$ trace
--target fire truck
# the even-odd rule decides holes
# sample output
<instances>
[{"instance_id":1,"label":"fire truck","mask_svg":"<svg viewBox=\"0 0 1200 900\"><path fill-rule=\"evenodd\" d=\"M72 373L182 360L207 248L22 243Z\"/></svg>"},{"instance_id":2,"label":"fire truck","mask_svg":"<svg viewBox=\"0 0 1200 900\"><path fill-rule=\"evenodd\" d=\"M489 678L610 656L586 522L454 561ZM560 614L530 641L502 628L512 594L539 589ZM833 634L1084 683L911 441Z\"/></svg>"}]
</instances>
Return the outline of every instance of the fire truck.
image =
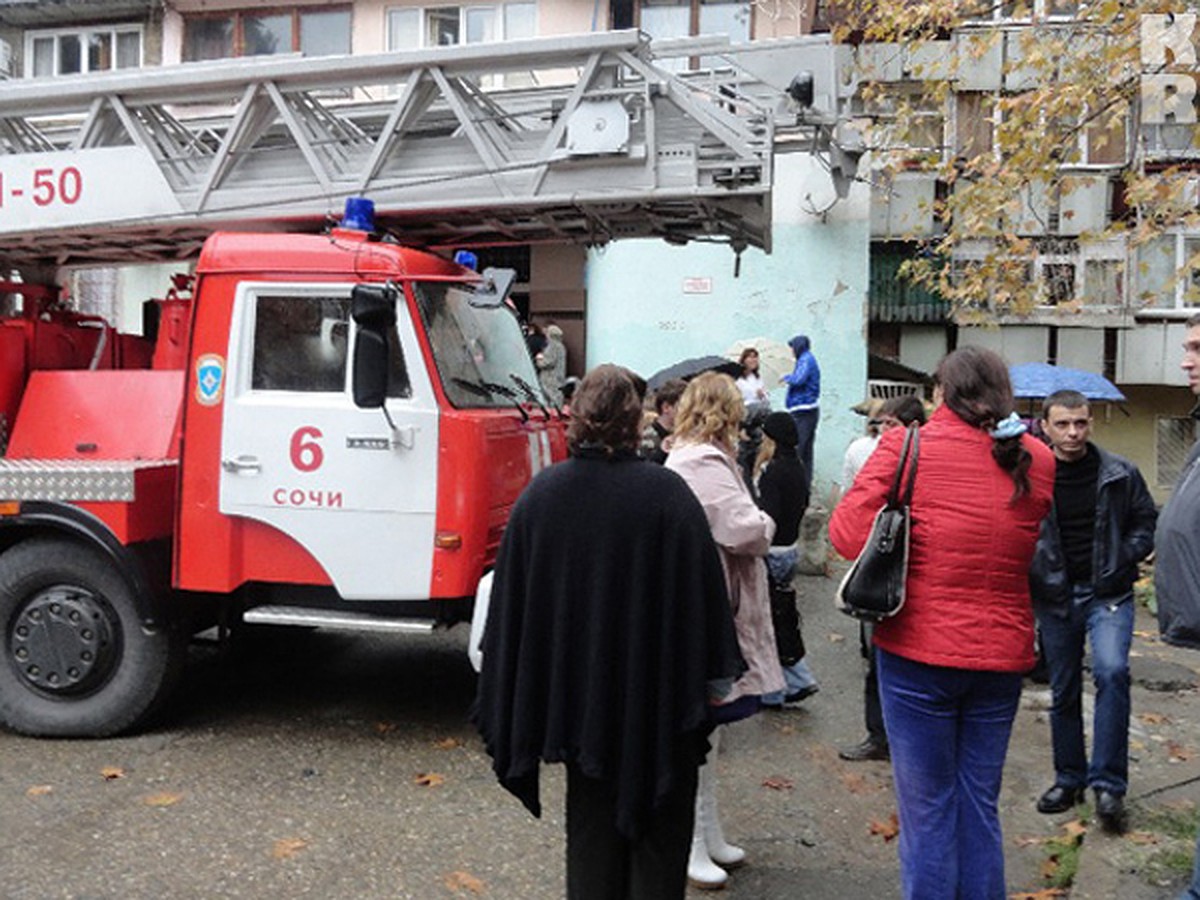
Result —
<instances>
[{"instance_id":1,"label":"fire truck","mask_svg":"<svg viewBox=\"0 0 1200 900\"><path fill-rule=\"evenodd\" d=\"M180 671L189 637L202 629L242 622L386 631L427 631L469 618L474 592L495 556L509 510L532 475L565 455L564 418L540 390L516 316L505 302L513 272L474 269L447 258L450 246L659 235L675 242L722 233L739 246L769 244L770 165L778 115L752 89L784 99L787 86L756 73L694 81L660 68L642 35L620 34L333 60L271 60L6 85L0 91L0 260L32 277L74 265L196 258L193 271L146 305L144 334L133 335L70 308L51 279L0 282L0 586L0 725L33 736L106 736L139 726L163 703ZM806 101L813 148L822 133L808 84ZM515 79L514 72L538 68L574 78ZM339 224L323 228L332 202L349 198ZM228 104L222 114L187 109L196 102ZM386 86L374 99L353 96L372 83ZM396 232L427 249L401 247Z\"/></svg>"}]
</instances>

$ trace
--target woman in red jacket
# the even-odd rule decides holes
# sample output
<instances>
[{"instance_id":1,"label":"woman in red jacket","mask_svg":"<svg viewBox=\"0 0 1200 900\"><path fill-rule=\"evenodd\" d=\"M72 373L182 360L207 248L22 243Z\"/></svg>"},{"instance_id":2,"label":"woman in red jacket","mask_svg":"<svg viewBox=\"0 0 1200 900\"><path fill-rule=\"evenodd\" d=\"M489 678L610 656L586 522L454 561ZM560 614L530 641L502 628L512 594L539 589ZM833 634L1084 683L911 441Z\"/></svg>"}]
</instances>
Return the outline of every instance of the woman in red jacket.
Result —
<instances>
[{"instance_id":1,"label":"woman in red jacket","mask_svg":"<svg viewBox=\"0 0 1200 900\"><path fill-rule=\"evenodd\" d=\"M880 690L892 757L900 823L900 859L904 897L920 900L1003 900L1005 894L1002 839L997 806L1003 764L1020 694L1022 677L1034 664L1034 626L1027 576L1041 521L1053 501L1054 461L1049 449L1028 436L1016 414L1007 367L999 355L973 346L950 353L938 366L934 399L940 406L920 432L919 461L911 509L912 525L905 608L874 631ZM892 480L905 432L898 428L887 432L831 518L830 536L837 551L848 558L859 554Z\"/></svg>"}]
</instances>

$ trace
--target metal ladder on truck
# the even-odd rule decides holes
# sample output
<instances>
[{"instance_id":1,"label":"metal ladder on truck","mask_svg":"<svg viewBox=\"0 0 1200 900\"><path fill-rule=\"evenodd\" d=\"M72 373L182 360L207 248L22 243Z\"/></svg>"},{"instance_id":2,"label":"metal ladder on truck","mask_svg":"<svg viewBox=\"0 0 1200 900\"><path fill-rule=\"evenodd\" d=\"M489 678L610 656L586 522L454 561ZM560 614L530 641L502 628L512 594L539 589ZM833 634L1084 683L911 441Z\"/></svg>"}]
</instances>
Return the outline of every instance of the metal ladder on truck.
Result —
<instances>
[{"instance_id":1,"label":"metal ladder on truck","mask_svg":"<svg viewBox=\"0 0 1200 900\"><path fill-rule=\"evenodd\" d=\"M399 232L406 243L436 246L554 241L600 244L616 238L658 236L679 244L702 237L769 249L772 160L776 148L815 151L830 147L850 92L839 51L822 37L732 46L722 39L652 42L628 31L364 56L227 60L87 76L9 82L0 87L0 264L11 267L117 264L194 258L207 234L222 228L318 228L341 210L345 197L365 194L375 202L381 227ZM718 63L700 72L672 73L663 59L700 56ZM802 69L815 81L816 93L788 89Z\"/></svg>"}]
</instances>

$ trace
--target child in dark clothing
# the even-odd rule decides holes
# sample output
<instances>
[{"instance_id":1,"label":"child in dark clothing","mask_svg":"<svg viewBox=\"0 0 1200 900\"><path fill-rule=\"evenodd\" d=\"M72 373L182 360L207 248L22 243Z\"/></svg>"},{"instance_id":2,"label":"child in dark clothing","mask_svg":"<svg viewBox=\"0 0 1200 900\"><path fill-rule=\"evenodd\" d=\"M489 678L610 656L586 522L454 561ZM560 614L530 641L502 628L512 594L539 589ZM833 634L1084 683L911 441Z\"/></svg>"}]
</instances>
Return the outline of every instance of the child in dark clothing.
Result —
<instances>
[{"instance_id":1,"label":"child in dark clothing","mask_svg":"<svg viewBox=\"0 0 1200 900\"><path fill-rule=\"evenodd\" d=\"M796 703L816 693L820 687L804 659L806 654L801 634L801 624L792 583L799 555L796 546L800 522L809 500L807 481L802 464L796 454L797 432L791 416L783 411L767 415L763 426L764 438L755 467L758 505L776 522L776 532L766 561L770 583L772 616L778 650L787 686L786 693L765 694L762 699L763 705L778 707L785 703Z\"/></svg>"}]
</instances>

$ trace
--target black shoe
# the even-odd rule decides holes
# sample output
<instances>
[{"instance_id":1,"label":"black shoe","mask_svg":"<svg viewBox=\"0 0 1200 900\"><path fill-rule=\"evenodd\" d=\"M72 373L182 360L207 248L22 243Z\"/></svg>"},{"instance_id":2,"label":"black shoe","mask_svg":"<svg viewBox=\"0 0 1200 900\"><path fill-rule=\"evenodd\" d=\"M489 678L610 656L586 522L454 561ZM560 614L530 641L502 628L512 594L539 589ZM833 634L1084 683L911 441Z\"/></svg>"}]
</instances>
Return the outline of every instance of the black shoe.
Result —
<instances>
[{"instance_id":1,"label":"black shoe","mask_svg":"<svg viewBox=\"0 0 1200 900\"><path fill-rule=\"evenodd\" d=\"M1085 792L1083 788L1072 788L1056 784L1042 795L1037 804L1037 811L1044 814L1056 814L1068 811L1083 801Z\"/></svg>"},{"instance_id":2,"label":"black shoe","mask_svg":"<svg viewBox=\"0 0 1200 900\"><path fill-rule=\"evenodd\" d=\"M1096 813L1104 830L1114 834L1121 834L1125 831L1126 823L1126 813L1122 796L1102 789L1095 789Z\"/></svg>"},{"instance_id":3,"label":"black shoe","mask_svg":"<svg viewBox=\"0 0 1200 900\"><path fill-rule=\"evenodd\" d=\"M796 704L819 692L819 685L813 684L796 691L785 696L784 703L786 705Z\"/></svg>"},{"instance_id":4,"label":"black shoe","mask_svg":"<svg viewBox=\"0 0 1200 900\"><path fill-rule=\"evenodd\" d=\"M890 750L888 744L873 737L868 737L859 744L839 750L839 758L848 761L890 760Z\"/></svg>"}]
</instances>

